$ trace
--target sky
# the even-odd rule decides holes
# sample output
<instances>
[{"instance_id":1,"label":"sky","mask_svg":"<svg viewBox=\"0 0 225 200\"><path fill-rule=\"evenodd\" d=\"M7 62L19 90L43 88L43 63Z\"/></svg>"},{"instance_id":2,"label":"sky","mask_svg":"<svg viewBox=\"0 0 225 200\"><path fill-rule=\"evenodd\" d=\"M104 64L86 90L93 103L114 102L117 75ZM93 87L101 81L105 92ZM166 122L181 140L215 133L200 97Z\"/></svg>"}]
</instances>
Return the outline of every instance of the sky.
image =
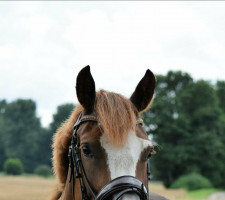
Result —
<instances>
[{"instance_id":1,"label":"sky","mask_svg":"<svg viewBox=\"0 0 225 200\"><path fill-rule=\"evenodd\" d=\"M0 99L5 99L10 102L18 98L33 99L37 104L37 114L41 119L43 126L47 127L52 120L52 114L56 112L57 106L64 103L78 103L75 88L76 76L83 67L90 65L92 74L95 80L97 90L102 89L117 92L129 97L148 68L155 74L165 74L170 70L180 70L190 73L194 79L205 79L213 83L219 80L225 80L225 1L203 1L193 2L185 1L126 1L122 2L116 1L109 2L103 1L79 1L55 2L51 1L43 2L39 1L7 2L0 1Z\"/></svg>"}]
</instances>

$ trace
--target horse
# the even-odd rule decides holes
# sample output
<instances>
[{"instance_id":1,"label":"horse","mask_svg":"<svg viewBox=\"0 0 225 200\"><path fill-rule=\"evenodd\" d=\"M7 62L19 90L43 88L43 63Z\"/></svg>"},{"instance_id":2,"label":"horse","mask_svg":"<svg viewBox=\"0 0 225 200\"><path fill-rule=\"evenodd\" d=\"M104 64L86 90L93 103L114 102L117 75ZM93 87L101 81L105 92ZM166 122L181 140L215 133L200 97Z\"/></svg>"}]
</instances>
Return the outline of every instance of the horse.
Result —
<instances>
[{"instance_id":1,"label":"horse","mask_svg":"<svg viewBox=\"0 0 225 200\"><path fill-rule=\"evenodd\" d=\"M166 198L148 191L148 180L150 176L148 160L153 152L154 154L154 148L143 127L143 121L140 117L141 113L148 109L152 101L156 83L155 75L148 69L129 99L119 94L102 90L95 92L95 83L90 71L90 66L85 66L79 73L76 80L76 92L79 103L75 108L68 119L64 122L54 135L53 140L53 169L58 183L49 200L147 200L151 199L162 200Z\"/></svg>"}]
</instances>

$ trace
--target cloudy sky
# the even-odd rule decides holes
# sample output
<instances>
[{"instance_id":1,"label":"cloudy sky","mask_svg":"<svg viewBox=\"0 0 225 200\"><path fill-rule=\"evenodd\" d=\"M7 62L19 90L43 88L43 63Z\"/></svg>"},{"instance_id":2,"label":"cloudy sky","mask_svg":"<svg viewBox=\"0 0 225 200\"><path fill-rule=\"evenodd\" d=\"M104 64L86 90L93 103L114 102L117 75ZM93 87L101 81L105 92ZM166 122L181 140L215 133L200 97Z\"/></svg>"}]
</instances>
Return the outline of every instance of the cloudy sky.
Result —
<instances>
[{"instance_id":1,"label":"cloudy sky","mask_svg":"<svg viewBox=\"0 0 225 200\"><path fill-rule=\"evenodd\" d=\"M83 66L90 65L97 89L105 89L121 93L128 97L133 91L138 82L149 67L155 74L165 74L169 70L180 70L188 72L196 79L205 79L214 82L225 78L225 2L215 2L211 1L203 2L166 2L162 1L156 2L127 2L105 2L101 1L95 2L88 1L80 2L54 2L50 1L46 2L37 1L29 2L24 2L0 2L0 99L5 99L9 102L19 98L31 98L37 102L38 115L42 120L43 125L47 126L52 120L51 116L56 110L57 105L67 102L77 102L75 91L75 85L76 75Z\"/></svg>"}]
</instances>

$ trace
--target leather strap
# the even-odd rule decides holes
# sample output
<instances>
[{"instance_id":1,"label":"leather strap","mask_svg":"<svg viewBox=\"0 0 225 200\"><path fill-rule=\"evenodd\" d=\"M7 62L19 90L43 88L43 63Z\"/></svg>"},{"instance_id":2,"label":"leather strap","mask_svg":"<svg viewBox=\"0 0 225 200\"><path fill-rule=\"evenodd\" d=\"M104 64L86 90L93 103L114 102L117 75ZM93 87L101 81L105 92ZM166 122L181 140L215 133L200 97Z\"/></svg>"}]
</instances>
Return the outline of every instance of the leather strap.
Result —
<instances>
[{"instance_id":1,"label":"leather strap","mask_svg":"<svg viewBox=\"0 0 225 200\"><path fill-rule=\"evenodd\" d=\"M102 200L109 199L118 200L123 194L128 193L134 193L138 195L142 200L147 200L148 198L148 194L147 190L141 181L136 178L132 176L121 176L111 181L101 189L96 198L96 200Z\"/></svg>"},{"instance_id":2,"label":"leather strap","mask_svg":"<svg viewBox=\"0 0 225 200\"><path fill-rule=\"evenodd\" d=\"M82 114L81 112L75 124L74 125L74 130L71 142L71 146L69 148L69 153L68 158L69 156L71 170L70 175L69 181L71 182L72 179L72 188L73 200L75 196L74 193L74 181L75 177L78 178L80 187L81 197L82 195L82 200L86 200L87 198L87 193L86 188L84 184L84 181L87 186L93 197L95 198L96 195L95 194L86 176L83 166L80 153L79 147L80 145L79 140L77 135L77 131L80 125L85 122L90 121L98 122L97 121L97 119L93 116L83 116L82 118ZM76 173L74 178L74 167L75 169L75 173Z\"/></svg>"}]
</instances>

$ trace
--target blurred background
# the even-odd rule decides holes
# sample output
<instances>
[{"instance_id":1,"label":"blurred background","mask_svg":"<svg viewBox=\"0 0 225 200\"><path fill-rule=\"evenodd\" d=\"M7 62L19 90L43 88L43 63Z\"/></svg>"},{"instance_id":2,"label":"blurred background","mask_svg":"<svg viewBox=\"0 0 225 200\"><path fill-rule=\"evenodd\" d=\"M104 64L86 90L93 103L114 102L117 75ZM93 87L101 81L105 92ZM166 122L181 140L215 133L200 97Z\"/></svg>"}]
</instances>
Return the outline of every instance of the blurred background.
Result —
<instances>
[{"instance_id":1,"label":"blurred background","mask_svg":"<svg viewBox=\"0 0 225 200\"><path fill-rule=\"evenodd\" d=\"M225 126L225 2L134 2L94 2L90 1L80 2L48 2L35 1L31 2L0 2L0 184L0 200L20 199L27 200L44 200L56 182L51 170L51 144L53 135L62 122L66 120L78 102L75 93L75 82L77 74L83 66L90 65L92 74L95 80L97 90L102 89L117 92L129 97L148 68L157 76L157 84L154 101L150 110L143 114L146 130L153 141L157 152L151 159L152 179L150 186L150 191L163 195L171 199L225 199Z\"/></svg>"}]
</instances>

